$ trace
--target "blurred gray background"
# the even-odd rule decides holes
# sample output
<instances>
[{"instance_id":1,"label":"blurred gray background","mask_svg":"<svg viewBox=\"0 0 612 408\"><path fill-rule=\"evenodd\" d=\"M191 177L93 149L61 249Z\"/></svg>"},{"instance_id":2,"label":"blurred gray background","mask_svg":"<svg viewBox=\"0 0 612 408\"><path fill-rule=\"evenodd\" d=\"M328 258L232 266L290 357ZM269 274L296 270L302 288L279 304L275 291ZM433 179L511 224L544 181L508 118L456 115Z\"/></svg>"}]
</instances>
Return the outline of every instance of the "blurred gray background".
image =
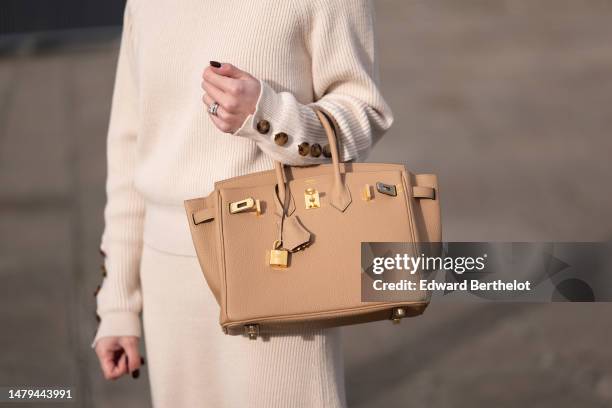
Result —
<instances>
[{"instance_id":1,"label":"blurred gray background","mask_svg":"<svg viewBox=\"0 0 612 408\"><path fill-rule=\"evenodd\" d=\"M368 161L404 162L414 172L437 172L440 178L445 241L598 241L612 237L612 164L612 1L596 0L376 0L382 86L397 119L392 131L378 144ZM146 366L139 380L126 377L111 383L103 380L90 344L96 327L94 289L101 280L98 246L103 223L106 134L117 53L119 26L23 35L2 34L0 63L0 385L72 385L78 389L80 407L150 406ZM344 329L348 400L351 407L597 407L612 406L612 333L609 304L545 304L433 303L422 317L407 320L398 326L383 322Z\"/></svg>"}]
</instances>

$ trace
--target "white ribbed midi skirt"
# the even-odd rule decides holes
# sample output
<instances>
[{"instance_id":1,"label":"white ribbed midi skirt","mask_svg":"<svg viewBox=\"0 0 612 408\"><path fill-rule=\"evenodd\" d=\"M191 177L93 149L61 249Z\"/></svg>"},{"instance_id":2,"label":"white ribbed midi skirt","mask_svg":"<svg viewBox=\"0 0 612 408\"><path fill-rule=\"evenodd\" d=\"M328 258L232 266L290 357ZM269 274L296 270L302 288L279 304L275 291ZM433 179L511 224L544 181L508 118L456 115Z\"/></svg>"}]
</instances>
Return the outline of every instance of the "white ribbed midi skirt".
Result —
<instances>
[{"instance_id":1,"label":"white ribbed midi skirt","mask_svg":"<svg viewBox=\"0 0 612 408\"><path fill-rule=\"evenodd\" d=\"M219 308L202 275L197 257L166 252L145 244L143 249L140 274L143 300L143 328L152 400L154 408L239 407L345 407L344 376L343 361L339 329L302 331L286 335L250 340L246 337L224 335L219 324Z\"/></svg>"}]
</instances>

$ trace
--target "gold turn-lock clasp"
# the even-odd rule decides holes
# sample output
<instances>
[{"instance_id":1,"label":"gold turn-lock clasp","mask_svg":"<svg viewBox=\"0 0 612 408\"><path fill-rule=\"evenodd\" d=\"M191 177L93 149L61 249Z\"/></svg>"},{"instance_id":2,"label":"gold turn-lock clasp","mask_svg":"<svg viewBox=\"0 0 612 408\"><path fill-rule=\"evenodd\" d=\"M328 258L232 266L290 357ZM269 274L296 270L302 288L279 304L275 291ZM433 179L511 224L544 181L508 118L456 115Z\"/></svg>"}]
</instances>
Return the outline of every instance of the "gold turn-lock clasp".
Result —
<instances>
[{"instance_id":1,"label":"gold turn-lock clasp","mask_svg":"<svg viewBox=\"0 0 612 408\"><path fill-rule=\"evenodd\" d=\"M269 252L269 265L273 267L282 268L286 268L288 264L288 252L286 249L282 249L281 246L282 242L279 240L275 240L272 248Z\"/></svg>"},{"instance_id":2,"label":"gold turn-lock clasp","mask_svg":"<svg viewBox=\"0 0 612 408\"><path fill-rule=\"evenodd\" d=\"M391 196L397 196L397 190L396 186L392 184L388 184L381 182L376 182L376 187L377 191L383 194Z\"/></svg>"},{"instance_id":3,"label":"gold turn-lock clasp","mask_svg":"<svg viewBox=\"0 0 612 408\"><path fill-rule=\"evenodd\" d=\"M305 205L306 209L320 208L320 201L319 192L315 189L311 187L307 188L306 188L304 193L305 199Z\"/></svg>"},{"instance_id":4,"label":"gold turn-lock clasp","mask_svg":"<svg viewBox=\"0 0 612 408\"><path fill-rule=\"evenodd\" d=\"M371 185L366 183L362 191L362 198L364 201L368 201L372 200L372 196Z\"/></svg>"},{"instance_id":5,"label":"gold turn-lock clasp","mask_svg":"<svg viewBox=\"0 0 612 408\"><path fill-rule=\"evenodd\" d=\"M239 201L231 202L229 205L230 209L230 213L233 214L245 212L254 210L258 216L261 214L261 207L260 200L257 200L252 197L247 198Z\"/></svg>"}]
</instances>

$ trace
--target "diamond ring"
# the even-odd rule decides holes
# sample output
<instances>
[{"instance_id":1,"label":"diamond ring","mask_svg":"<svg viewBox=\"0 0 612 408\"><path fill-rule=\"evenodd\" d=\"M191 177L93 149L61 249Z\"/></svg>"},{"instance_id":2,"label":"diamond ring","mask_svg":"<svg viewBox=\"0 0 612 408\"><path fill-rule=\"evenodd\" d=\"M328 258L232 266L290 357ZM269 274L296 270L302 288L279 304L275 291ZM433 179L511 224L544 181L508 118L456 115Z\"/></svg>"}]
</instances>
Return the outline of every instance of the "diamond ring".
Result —
<instances>
[{"instance_id":1,"label":"diamond ring","mask_svg":"<svg viewBox=\"0 0 612 408\"><path fill-rule=\"evenodd\" d=\"M207 112L214 116L217 116L217 112L218 112L219 105L217 102L213 102L209 107Z\"/></svg>"}]
</instances>

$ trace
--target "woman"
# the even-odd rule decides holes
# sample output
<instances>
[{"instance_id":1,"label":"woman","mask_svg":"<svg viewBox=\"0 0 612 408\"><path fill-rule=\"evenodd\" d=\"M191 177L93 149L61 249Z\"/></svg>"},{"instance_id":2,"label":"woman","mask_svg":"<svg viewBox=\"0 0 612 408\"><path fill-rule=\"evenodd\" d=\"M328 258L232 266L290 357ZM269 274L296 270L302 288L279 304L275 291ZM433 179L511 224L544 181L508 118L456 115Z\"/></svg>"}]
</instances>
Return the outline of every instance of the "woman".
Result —
<instances>
[{"instance_id":1,"label":"woman","mask_svg":"<svg viewBox=\"0 0 612 408\"><path fill-rule=\"evenodd\" d=\"M223 334L218 323L218 307L203 278L192 242L182 200L209 194L215 181L274 167L273 159L295 166L330 162L326 136L310 104L318 105L333 116L339 128L340 160L363 159L392 123L392 113L379 92L371 4L366 0L319 0L287 1L127 0L108 134L107 200L101 250L104 256L105 276L97 297L100 324L93 343L106 379L115 379L127 373L137 377L141 359L138 348L141 329L138 313L142 313L152 398L155 407L345 407L343 363L338 329L297 332L255 341Z\"/></svg>"}]
</instances>

